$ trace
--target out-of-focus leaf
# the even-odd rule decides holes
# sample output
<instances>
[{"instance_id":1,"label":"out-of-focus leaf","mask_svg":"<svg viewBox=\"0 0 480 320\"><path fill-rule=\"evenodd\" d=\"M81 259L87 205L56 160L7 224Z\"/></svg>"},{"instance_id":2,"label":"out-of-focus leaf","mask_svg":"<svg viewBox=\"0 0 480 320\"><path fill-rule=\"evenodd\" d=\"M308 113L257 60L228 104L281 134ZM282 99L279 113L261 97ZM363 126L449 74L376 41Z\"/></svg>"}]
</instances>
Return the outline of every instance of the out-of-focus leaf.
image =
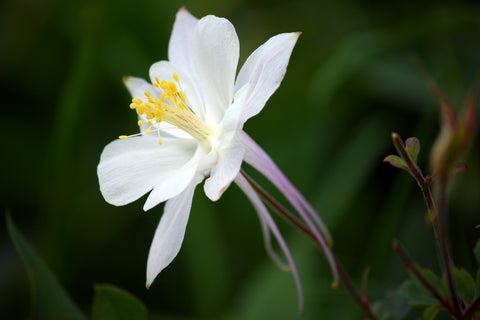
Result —
<instances>
[{"instance_id":1,"label":"out-of-focus leaf","mask_svg":"<svg viewBox=\"0 0 480 320\"><path fill-rule=\"evenodd\" d=\"M476 286L477 292L480 292L480 267L477 271L476 276Z\"/></svg>"},{"instance_id":2,"label":"out-of-focus leaf","mask_svg":"<svg viewBox=\"0 0 480 320\"><path fill-rule=\"evenodd\" d=\"M397 319L403 319L408 313L412 307L408 303L408 302L405 290L401 286L396 289L388 291L385 298L380 301L375 302L373 305L373 310L378 316L380 320Z\"/></svg>"},{"instance_id":3,"label":"out-of-focus leaf","mask_svg":"<svg viewBox=\"0 0 480 320\"><path fill-rule=\"evenodd\" d=\"M475 282L472 276L464 269L455 269L454 272L457 289L459 295L462 300L468 303L472 301L475 296L476 290L475 286Z\"/></svg>"},{"instance_id":4,"label":"out-of-focus leaf","mask_svg":"<svg viewBox=\"0 0 480 320\"><path fill-rule=\"evenodd\" d=\"M408 171L409 170L407 165L405 161L401 158L399 156L393 155L388 155L384 160L384 162L388 162L389 163L393 166L398 168L403 169Z\"/></svg>"},{"instance_id":5,"label":"out-of-focus leaf","mask_svg":"<svg viewBox=\"0 0 480 320\"><path fill-rule=\"evenodd\" d=\"M407 139L405 143L405 148L407 152L416 163L420 149L420 141L415 137L411 137Z\"/></svg>"},{"instance_id":6,"label":"out-of-focus leaf","mask_svg":"<svg viewBox=\"0 0 480 320\"><path fill-rule=\"evenodd\" d=\"M437 315L440 309L438 305L433 305L428 307L424 310L422 319L425 320L431 320L435 319L436 315Z\"/></svg>"},{"instance_id":7,"label":"out-of-focus leaf","mask_svg":"<svg viewBox=\"0 0 480 320\"><path fill-rule=\"evenodd\" d=\"M146 320L148 317L148 312L142 302L132 295L124 290L111 285L97 285L95 288L95 294L92 312L92 320Z\"/></svg>"},{"instance_id":8,"label":"out-of-focus leaf","mask_svg":"<svg viewBox=\"0 0 480 320\"><path fill-rule=\"evenodd\" d=\"M409 273L412 279L405 282L404 285L404 289L406 292L410 304L417 306L422 306L435 305L439 302L434 298L430 292L418 279L413 273ZM422 276L429 284L441 294L443 293L442 288L442 282L438 276L434 272L429 269L425 268L419 268Z\"/></svg>"},{"instance_id":9,"label":"out-of-focus leaf","mask_svg":"<svg viewBox=\"0 0 480 320\"><path fill-rule=\"evenodd\" d=\"M480 239L476 244L473 251L476 259L478 264L480 264Z\"/></svg>"},{"instance_id":10,"label":"out-of-focus leaf","mask_svg":"<svg viewBox=\"0 0 480 320\"><path fill-rule=\"evenodd\" d=\"M408 299L408 303L414 306L428 306L437 304L437 300L430 295L424 288L419 286L417 282L413 280L407 280L403 285L403 289L405 292Z\"/></svg>"},{"instance_id":11,"label":"out-of-focus leaf","mask_svg":"<svg viewBox=\"0 0 480 320\"><path fill-rule=\"evenodd\" d=\"M440 278L431 270L426 268L420 268L420 272L423 277L427 280L432 287L436 289L442 294L442 282ZM419 287L424 288L424 287L416 277L411 273L410 275Z\"/></svg>"},{"instance_id":12,"label":"out-of-focus leaf","mask_svg":"<svg viewBox=\"0 0 480 320\"><path fill-rule=\"evenodd\" d=\"M32 305L31 314L33 319L44 320L54 319L77 320L86 320L85 316L81 312L58 282L56 278L42 259L27 242L15 226L9 214L7 214L6 220L8 232L18 253L22 258L30 280L32 295Z\"/></svg>"}]
</instances>

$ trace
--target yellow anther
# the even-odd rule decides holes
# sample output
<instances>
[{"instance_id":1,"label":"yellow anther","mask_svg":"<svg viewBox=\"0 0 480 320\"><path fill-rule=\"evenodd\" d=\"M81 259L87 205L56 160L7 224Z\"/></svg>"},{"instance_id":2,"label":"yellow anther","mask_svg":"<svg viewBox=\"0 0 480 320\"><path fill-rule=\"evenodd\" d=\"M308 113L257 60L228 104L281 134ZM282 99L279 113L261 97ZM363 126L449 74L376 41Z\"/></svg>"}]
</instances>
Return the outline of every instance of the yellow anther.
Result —
<instances>
[{"instance_id":1,"label":"yellow anther","mask_svg":"<svg viewBox=\"0 0 480 320\"><path fill-rule=\"evenodd\" d=\"M163 144L163 140L161 139L159 139L158 142L159 145L162 145Z\"/></svg>"},{"instance_id":2,"label":"yellow anther","mask_svg":"<svg viewBox=\"0 0 480 320\"><path fill-rule=\"evenodd\" d=\"M171 92L172 90L172 94L173 93L177 92L177 87L175 83L170 81L169 83L168 81L168 85Z\"/></svg>"},{"instance_id":3,"label":"yellow anther","mask_svg":"<svg viewBox=\"0 0 480 320\"><path fill-rule=\"evenodd\" d=\"M126 135L121 135L120 134L119 139L125 139L129 137Z\"/></svg>"},{"instance_id":4,"label":"yellow anther","mask_svg":"<svg viewBox=\"0 0 480 320\"><path fill-rule=\"evenodd\" d=\"M156 76L152 84L159 90L150 91L143 91L144 99L134 98L129 108L135 109L138 115L141 115L141 120L137 120L138 126L149 125L146 130L137 134L128 136L120 136L120 139L152 133L155 130L158 134L158 143L162 144L159 127L162 122L167 122L183 130L200 141L206 141L212 132L210 127L197 116L189 104L186 94L182 90L178 74L174 73L171 76L174 81L161 80Z\"/></svg>"}]
</instances>

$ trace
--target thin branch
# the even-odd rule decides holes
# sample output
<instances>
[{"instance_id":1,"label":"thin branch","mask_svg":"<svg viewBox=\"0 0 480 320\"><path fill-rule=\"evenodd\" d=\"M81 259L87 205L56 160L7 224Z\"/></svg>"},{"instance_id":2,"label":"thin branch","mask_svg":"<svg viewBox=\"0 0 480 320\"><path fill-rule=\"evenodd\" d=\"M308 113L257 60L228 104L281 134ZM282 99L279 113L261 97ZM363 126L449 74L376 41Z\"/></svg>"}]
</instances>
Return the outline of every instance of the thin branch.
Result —
<instances>
[{"instance_id":1,"label":"thin branch","mask_svg":"<svg viewBox=\"0 0 480 320\"><path fill-rule=\"evenodd\" d=\"M402 140L398 134L392 132L392 137L393 143L398 152L406 163L412 176L413 176L420 188L428 210L428 216L432 222L441 263L446 276L452 305L452 315L457 319L461 319L462 313L459 299L453 274L453 261L450 253L448 231L446 223L446 186L447 184L446 177L440 177L440 179L437 195L438 209L436 205L430 189L431 182L431 178L425 178L423 174L418 166L408 153Z\"/></svg>"},{"instance_id":2,"label":"thin branch","mask_svg":"<svg viewBox=\"0 0 480 320\"><path fill-rule=\"evenodd\" d=\"M242 170L241 173L257 193L276 211L282 216L314 241L317 245L321 246L313 233L300 221L267 192ZM377 320L376 316L373 312L369 303L367 295L362 296L357 290L346 272L336 257L333 255L335 268L346 287L349 292L365 313L368 318L372 320Z\"/></svg>"},{"instance_id":3,"label":"thin branch","mask_svg":"<svg viewBox=\"0 0 480 320\"><path fill-rule=\"evenodd\" d=\"M470 304L464 312L463 315L463 319L468 319L473 316L480 306L480 296L479 296Z\"/></svg>"},{"instance_id":4,"label":"thin branch","mask_svg":"<svg viewBox=\"0 0 480 320\"><path fill-rule=\"evenodd\" d=\"M285 208L274 198L257 183L247 174L241 169L241 173L252 187L275 211L279 213L287 220L291 223L306 235L316 242L317 242L316 238L310 230L297 218Z\"/></svg>"},{"instance_id":5,"label":"thin branch","mask_svg":"<svg viewBox=\"0 0 480 320\"><path fill-rule=\"evenodd\" d=\"M352 296L357 303L362 309L368 318L372 320L378 320L377 316L373 312L369 303L368 297L365 295L362 296L354 286L352 281L336 257L335 256L335 261L339 275L341 279L345 285L348 291Z\"/></svg>"},{"instance_id":6,"label":"thin branch","mask_svg":"<svg viewBox=\"0 0 480 320\"><path fill-rule=\"evenodd\" d=\"M453 271L453 258L452 260L449 244L449 237L446 220L447 218L446 188L447 184L446 177L442 176L439 180L437 191L438 215L437 219L439 232L439 250L441 254L444 269L446 274L447 282L456 318L461 320L462 314L461 305L456 286Z\"/></svg>"},{"instance_id":7,"label":"thin branch","mask_svg":"<svg viewBox=\"0 0 480 320\"><path fill-rule=\"evenodd\" d=\"M454 309L449 301L444 299L440 293L429 283L421 273L416 264L412 261L396 239L393 243L393 247L405 264L409 270L411 270L416 277L422 284L432 295L436 299L440 302L443 307L452 315L454 315Z\"/></svg>"}]
</instances>

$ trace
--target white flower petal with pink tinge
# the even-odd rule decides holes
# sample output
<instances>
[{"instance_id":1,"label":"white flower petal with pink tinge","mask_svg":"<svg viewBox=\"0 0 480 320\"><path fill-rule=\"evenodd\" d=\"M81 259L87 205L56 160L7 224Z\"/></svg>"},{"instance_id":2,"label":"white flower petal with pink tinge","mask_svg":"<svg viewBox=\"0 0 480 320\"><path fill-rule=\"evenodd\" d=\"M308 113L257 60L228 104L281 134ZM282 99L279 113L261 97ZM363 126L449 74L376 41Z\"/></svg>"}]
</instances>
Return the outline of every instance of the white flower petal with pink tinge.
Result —
<instances>
[{"instance_id":1,"label":"white flower petal with pink tinge","mask_svg":"<svg viewBox=\"0 0 480 320\"><path fill-rule=\"evenodd\" d=\"M184 238L185 231L188 220L192 202L193 195L196 185L204 178L200 176L196 176L182 193L166 202L163 215L157 228L149 251L147 266L147 279L146 283L147 289L151 284L157 275L175 258L179 251Z\"/></svg>"},{"instance_id":2,"label":"white flower petal with pink tinge","mask_svg":"<svg viewBox=\"0 0 480 320\"><path fill-rule=\"evenodd\" d=\"M136 200L154 188L161 187L168 191L167 199L176 195L183 190L178 190L177 186L182 179L193 179L186 174L179 174L184 166L190 161L194 154L196 144L192 140L166 139L160 148L158 141L155 136L149 135L116 140L107 145L102 154L97 170L101 192L107 202L119 206L127 204Z\"/></svg>"},{"instance_id":3,"label":"white flower petal with pink tinge","mask_svg":"<svg viewBox=\"0 0 480 320\"><path fill-rule=\"evenodd\" d=\"M235 77L239 56L239 42L233 25L226 19L213 16L206 16L197 23L193 37L192 56L194 66L200 91L202 94L203 101L207 109L206 119L208 123L214 124L222 120L224 111L231 105L233 98L233 90Z\"/></svg>"},{"instance_id":4,"label":"white flower petal with pink tinge","mask_svg":"<svg viewBox=\"0 0 480 320\"><path fill-rule=\"evenodd\" d=\"M294 46L300 34L301 33L285 33L274 36L254 51L248 58L240 71L235 84L235 91L237 91L247 83L251 86L251 91L242 120L244 122L261 111L267 101L279 86L285 74L288 63Z\"/></svg>"}]
</instances>

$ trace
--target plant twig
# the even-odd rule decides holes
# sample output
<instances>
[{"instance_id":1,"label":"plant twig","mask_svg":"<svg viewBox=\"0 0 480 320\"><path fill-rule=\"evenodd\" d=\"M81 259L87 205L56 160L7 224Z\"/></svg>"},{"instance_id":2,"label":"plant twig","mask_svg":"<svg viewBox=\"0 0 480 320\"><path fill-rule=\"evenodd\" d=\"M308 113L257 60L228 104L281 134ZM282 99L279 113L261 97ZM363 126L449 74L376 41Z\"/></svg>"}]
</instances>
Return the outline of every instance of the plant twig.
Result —
<instances>
[{"instance_id":1,"label":"plant twig","mask_svg":"<svg viewBox=\"0 0 480 320\"><path fill-rule=\"evenodd\" d=\"M242 170L241 173L243 175L253 188L263 199L269 205L289 222L310 238L318 245L320 246L320 244L313 233L297 218L285 208L272 196ZM364 312L369 319L373 320L377 320L376 316L373 312L369 303L367 295L361 295L354 286L352 281L336 257L333 255L336 270L338 273L340 278L346 286L347 290Z\"/></svg>"},{"instance_id":2,"label":"plant twig","mask_svg":"<svg viewBox=\"0 0 480 320\"><path fill-rule=\"evenodd\" d=\"M453 273L453 261L450 253L448 231L446 221L446 194L447 176L441 176L437 190L437 206L430 188L432 178L425 178L423 174L418 166L408 153L402 140L398 134L392 132L392 137L393 143L398 152L407 165L411 174L414 178L420 188L427 207L429 217L432 222L442 267L446 275L452 310L451 314L457 319L462 319L462 312Z\"/></svg>"},{"instance_id":3,"label":"plant twig","mask_svg":"<svg viewBox=\"0 0 480 320\"><path fill-rule=\"evenodd\" d=\"M463 319L470 319L474 314L480 306L480 296L479 296L467 307L463 313Z\"/></svg>"},{"instance_id":4,"label":"plant twig","mask_svg":"<svg viewBox=\"0 0 480 320\"><path fill-rule=\"evenodd\" d=\"M454 310L450 302L442 297L438 290L434 288L422 274L415 263L411 260L399 243L395 240L393 243L393 247L407 267L408 269L412 271L415 276L422 284L432 295L436 299L440 302L443 307L452 315L454 315Z\"/></svg>"},{"instance_id":5,"label":"plant twig","mask_svg":"<svg viewBox=\"0 0 480 320\"><path fill-rule=\"evenodd\" d=\"M453 270L453 258L452 260L449 244L449 238L446 220L447 218L446 188L447 184L447 179L445 176L441 176L437 187L437 197L438 209L436 222L438 221L437 225L439 236L439 249L441 256L444 270L446 274L447 282L453 306L455 316L459 319L462 317L462 312L459 298L455 282Z\"/></svg>"},{"instance_id":6,"label":"plant twig","mask_svg":"<svg viewBox=\"0 0 480 320\"><path fill-rule=\"evenodd\" d=\"M353 284L352 280L350 278L336 257L335 258L335 263L340 277L347 289L347 290L352 296L359 306L360 306L367 317L372 320L378 320L377 316L373 312L369 303L368 296L360 294Z\"/></svg>"}]
</instances>

